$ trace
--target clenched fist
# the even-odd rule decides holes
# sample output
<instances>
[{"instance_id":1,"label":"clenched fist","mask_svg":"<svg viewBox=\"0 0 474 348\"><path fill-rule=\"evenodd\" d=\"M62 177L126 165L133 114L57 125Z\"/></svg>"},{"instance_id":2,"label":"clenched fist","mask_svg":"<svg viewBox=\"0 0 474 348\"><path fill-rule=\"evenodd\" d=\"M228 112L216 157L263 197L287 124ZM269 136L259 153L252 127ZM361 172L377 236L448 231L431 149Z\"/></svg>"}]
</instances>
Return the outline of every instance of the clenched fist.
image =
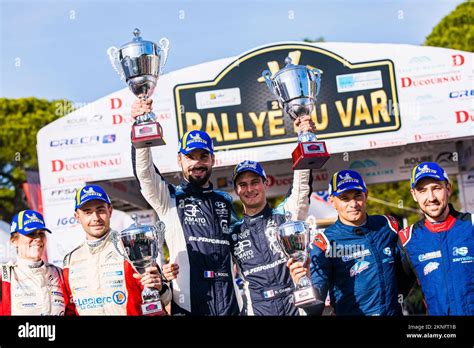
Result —
<instances>
[{"instance_id":1,"label":"clenched fist","mask_svg":"<svg viewBox=\"0 0 474 348\"><path fill-rule=\"evenodd\" d=\"M153 99L149 98L147 100L137 99L133 102L131 110L131 116L135 119L140 116L144 115L144 114L152 112L152 107Z\"/></svg>"}]
</instances>

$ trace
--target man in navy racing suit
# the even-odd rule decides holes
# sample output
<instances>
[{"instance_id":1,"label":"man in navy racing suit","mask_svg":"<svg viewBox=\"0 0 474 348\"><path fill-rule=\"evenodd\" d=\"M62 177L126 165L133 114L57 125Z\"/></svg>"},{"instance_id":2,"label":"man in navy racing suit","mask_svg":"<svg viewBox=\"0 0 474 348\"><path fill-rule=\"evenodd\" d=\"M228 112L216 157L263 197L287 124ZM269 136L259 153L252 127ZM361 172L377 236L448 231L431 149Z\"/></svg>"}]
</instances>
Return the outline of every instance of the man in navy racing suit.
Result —
<instances>
[{"instance_id":1,"label":"man in navy racing suit","mask_svg":"<svg viewBox=\"0 0 474 348\"><path fill-rule=\"evenodd\" d=\"M233 266L228 236L231 223L236 220L232 206L232 198L227 193L215 190L209 180L215 160L212 141L207 133L200 131L193 131L185 133L179 144L178 160L184 177L179 187L167 183L154 165L150 148L135 149L132 145L132 160L135 174L140 183L141 193L166 225L165 237L170 253L170 264L163 265L163 274L168 280L172 280L173 299L171 306L171 314L212 315L237 315L240 311L240 295L234 281ZM132 107L132 116L135 117L151 111L152 100L143 101L137 98Z\"/></svg>"},{"instance_id":2,"label":"man in navy racing suit","mask_svg":"<svg viewBox=\"0 0 474 348\"><path fill-rule=\"evenodd\" d=\"M244 292L246 296L246 315L270 315L274 316L293 315L300 315L294 304L293 295L294 286L288 269L286 265L287 259L276 238L277 227L285 221L285 212L291 212L293 220L305 220L308 211L310 191L310 170L295 170L292 186L281 204L273 210L269 205L266 196L268 185L266 173L258 162L250 161L244 161L235 166L233 180L235 192L243 203L244 217L232 227L231 242L234 257L244 280ZM316 131L310 116L304 116L296 119L295 124L299 132L310 131Z\"/></svg>"},{"instance_id":3,"label":"man in navy racing suit","mask_svg":"<svg viewBox=\"0 0 474 348\"><path fill-rule=\"evenodd\" d=\"M474 219L471 213L459 213L448 203L452 192L452 188L445 170L436 163L432 162L424 162L414 167L411 177L411 192L414 199L419 205L424 214L424 218L405 229L399 232L399 236L422 290L428 314L433 315L474 315Z\"/></svg>"}]
</instances>

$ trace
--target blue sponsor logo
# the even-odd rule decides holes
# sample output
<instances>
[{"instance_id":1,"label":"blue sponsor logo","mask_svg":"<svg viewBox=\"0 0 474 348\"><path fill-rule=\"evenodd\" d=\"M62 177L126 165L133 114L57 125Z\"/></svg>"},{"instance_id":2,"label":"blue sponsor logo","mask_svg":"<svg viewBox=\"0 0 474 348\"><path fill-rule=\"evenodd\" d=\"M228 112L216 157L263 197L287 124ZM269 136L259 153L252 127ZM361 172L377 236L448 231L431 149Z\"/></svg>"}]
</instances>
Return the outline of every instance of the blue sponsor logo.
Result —
<instances>
[{"instance_id":1,"label":"blue sponsor logo","mask_svg":"<svg viewBox=\"0 0 474 348\"><path fill-rule=\"evenodd\" d=\"M103 274L107 277L114 276L119 276L123 275L123 271L112 271L108 272L106 272Z\"/></svg>"},{"instance_id":2,"label":"blue sponsor logo","mask_svg":"<svg viewBox=\"0 0 474 348\"><path fill-rule=\"evenodd\" d=\"M57 226L73 226L78 224L78 220L73 216L69 217L66 217L58 218L56 227Z\"/></svg>"},{"instance_id":3,"label":"blue sponsor logo","mask_svg":"<svg viewBox=\"0 0 474 348\"><path fill-rule=\"evenodd\" d=\"M466 256L468 253L468 248L466 247L454 247L453 250L453 256Z\"/></svg>"},{"instance_id":4,"label":"blue sponsor logo","mask_svg":"<svg viewBox=\"0 0 474 348\"><path fill-rule=\"evenodd\" d=\"M61 147L73 146L77 146L100 143L100 136L98 135L95 135L91 136L85 136L81 137L69 138L53 140L50 141L50 147L56 148Z\"/></svg>"},{"instance_id":5,"label":"blue sponsor logo","mask_svg":"<svg viewBox=\"0 0 474 348\"><path fill-rule=\"evenodd\" d=\"M67 138L52 140L50 142L50 147L54 148L74 146L90 145L95 144L99 144L102 142L103 144L114 143L116 140L116 134L109 134L101 136L99 135L85 136L81 137Z\"/></svg>"},{"instance_id":6,"label":"blue sponsor logo","mask_svg":"<svg viewBox=\"0 0 474 348\"><path fill-rule=\"evenodd\" d=\"M106 144L109 143L114 143L116 139L116 135L114 134L110 134L108 135L104 135L102 139L102 143Z\"/></svg>"},{"instance_id":7,"label":"blue sponsor logo","mask_svg":"<svg viewBox=\"0 0 474 348\"><path fill-rule=\"evenodd\" d=\"M109 304L114 303L119 305L123 305L126 301L127 297L125 293L121 291L116 291L110 296L95 297L83 298L79 298L73 301L76 305L83 309L90 309L99 307L103 307L105 304Z\"/></svg>"},{"instance_id":8,"label":"blue sponsor logo","mask_svg":"<svg viewBox=\"0 0 474 348\"><path fill-rule=\"evenodd\" d=\"M465 90L453 91L449 93L449 97L450 99L465 98L474 97L474 89L470 89L472 90Z\"/></svg>"},{"instance_id":9,"label":"blue sponsor logo","mask_svg":"<svg viewBox=\"0 0 474 348\"><path fill-rule=\"evenodd\" d=\"M117 304L121 305L125 303L126 299L126 295L124 292L120 291L115 291L112 296L114 302Z\"/></svg>"}]
</instances>

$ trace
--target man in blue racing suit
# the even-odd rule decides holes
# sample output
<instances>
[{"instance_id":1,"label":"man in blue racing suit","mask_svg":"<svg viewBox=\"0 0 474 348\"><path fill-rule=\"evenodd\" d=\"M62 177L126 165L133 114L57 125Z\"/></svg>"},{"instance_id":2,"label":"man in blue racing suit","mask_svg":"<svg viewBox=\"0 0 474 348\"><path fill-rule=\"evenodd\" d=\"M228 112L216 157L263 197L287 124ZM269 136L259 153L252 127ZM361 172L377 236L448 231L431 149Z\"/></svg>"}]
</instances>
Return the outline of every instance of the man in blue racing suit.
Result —
<instances>
[{"instance_id":1,"label":"man in blue racing suit","mask_svg":"<svg viewBox=\"0 0 474 348\"><path fill-rule=\"evenodd\" d=\"M250 161L244 161L235 166L233 180L235 192L243 203L244 213L244 218L233 226L230 241L234 257L244 280L244 291L246 299L246 315L266 315L270 316L299 315L299 311L294 304L293 295L294 286L291 279L290 273L286 265L287 259L280 246L276 236L278 226L285 222L285 212L291 212L293 220L305 220L308 211L310 191L310 170L295 170L292 186L281 204L273 210L269 205L266 196L268 185L266 173L258 162ZM295 124L299 132L310 131L315 131L314 124L309 115L296 119Z\"/></svg>"},{"instance_id":2,"label":"man in blue racing suit","mask_svg":"<svg viewBox=\"0 0 474 348\"><path fill-rule=\"evenodd\" d=\"M398 243L398 222L391 216L370 215L366 213L367 196L368 192L363 179L359 173L351 170L341 170L332 176L329 186L330 201L338 213L338 220L323 232L315 235L310 251L310 271L313 284L320 292L323 299L329 291L331 303L337 315L393 316L402 314L399 299L399 290L406 294L411 287L412 281L405 274L409 269L403 265ZM299 262L294 262L291 258L288 263L294 282L309 271ZM322 313L313 311L307 314L317 315Z\"/></svg>"},{"instance_id":3,"label":"man in blue racing suit","mask_svg":"<svg viewBox=\"0 0 474 348\"><path fill-rule=\"evenodd\" d=\"M452 192L452 186L444 169L434 162L424 162L414 167L411 177L411 192L414 199L418 204L424 215L423 219L399 232L399 236L422 290L428 314L433 315L474 315L474 219L472 213L462 213L455 211L448 202Z\"/></svg>"}]
</instances>

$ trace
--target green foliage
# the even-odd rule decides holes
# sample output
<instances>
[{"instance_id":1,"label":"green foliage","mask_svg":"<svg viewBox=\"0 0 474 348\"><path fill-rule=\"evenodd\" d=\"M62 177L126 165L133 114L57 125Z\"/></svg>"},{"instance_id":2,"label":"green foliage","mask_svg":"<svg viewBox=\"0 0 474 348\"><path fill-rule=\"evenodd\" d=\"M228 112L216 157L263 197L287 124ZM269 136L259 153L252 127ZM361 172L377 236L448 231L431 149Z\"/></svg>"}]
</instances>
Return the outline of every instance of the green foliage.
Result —
<instances>
[{"instance_id":1,"label":"green foliage","mask_svg":"<svg viewBox=\"0 0 474 348\"><path fill-rule=\"evenodd\" d=\"M21 187L26 178L26 170L38 170L38 165L36 143L36 134L42 127L64 115L65 111L73 111L72 104L64 100L49 101L30 97L31 98L12 99L0 98L0 219L8 221L18 211L27 208L26 201Z\"/></svg>"},{"instance_id":2,"label":"green foliage","mask_svg":"<svg viewBox=\"0 0 474 348\"><path fill-rule=\"evenodd\" d=\"M367 208L368 213L372 215L380 215L389 214L401 220L406 217L409 225L419 220L422 216L421 212L417 203L414 201L410 192L410 185L409 181L400 181L396 182L386 183L368 185L369 197ZM457 210L460 205L458 199L459 189L458 191L456 178L451 175L450 180L453 187L453 193L450 201ZM379 200L384 201L384 203L379 202ZM375 198L376 200L370 199Z\"/></svg>"},{"instance_id":3,"label":"green foliage","mask_svg":"<svg viewBox=\"0 0 474 348\"><path fill-rule=\"evenodd\" d=\"M424 45L448 48L472 52L474 51L474 2L468 1L459 5L448 15L442 19L440 23L435 26L432 31L427 37Z\"/></svg>"},{"instance_id":4,"label":"green foliage","mask_svg":"<svg viewBox=\"0 0 474 348\"><path fill-rule=\"evenodd\" d=\"M369 197L367 208L368 213L372 215L381 215L388 214L398 218L399 219L407 218L409 224L413 223L419 219L421 215L417 213L418 207L417 203L413 201L410 191L410 185L409 181L399 181L397 182L385 183L368 185ZM370 199L373 198L387 202L386 204Z\"/></svg>"}]
</instances>

